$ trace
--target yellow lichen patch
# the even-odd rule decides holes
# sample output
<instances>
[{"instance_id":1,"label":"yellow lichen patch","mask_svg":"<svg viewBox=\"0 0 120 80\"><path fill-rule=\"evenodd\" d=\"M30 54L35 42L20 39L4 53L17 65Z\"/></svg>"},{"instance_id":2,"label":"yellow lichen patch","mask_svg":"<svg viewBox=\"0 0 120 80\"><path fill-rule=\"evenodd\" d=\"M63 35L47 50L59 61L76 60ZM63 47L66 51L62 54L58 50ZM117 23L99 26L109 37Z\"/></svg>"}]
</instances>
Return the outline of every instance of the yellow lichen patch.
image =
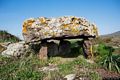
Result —
<instances>
[{"instance_id":1,"label":"yellow lichen patch","mask_svg":"<svg viewBox=\"0 0 120 80\"><path fill-rule=\"evenodd\" d=\"M32 25L32 23L36 21L34 19L30 19L25 21L24 20L22 32L25 33L27 32L27 27L33 26Z\"/></svg>"},{"instance_id":2,"label":"yellow lichen patch","mask_svg":"<svg viewBox=\"0 0 120 80\"><path fill-rule=\"evenodd\" d=\"M33 40L31 41L33 41L39 38L39 39L43 39L55 37L59 37L66 36L68 37L71 36L69 37L74 36L72 37L77 36L83 35L88 37L91 36L96 36L97 38L98 34L98 31L96 25L90 23L90 22L83 18L73 17L75 16L67 17L63 16L65 17L53 18L48 18L44 17L34 18L36 19L32 18L31 19L24 21L24 22L22 31L25 38L29 43L29 39L30 41L32 38ZM34 35L35 38L33 39L33 37ZM31 35L32 35L33 35L32 37ZM27 37L28 39L26 39Z\"/></svg>"},{"instance_id":3,"label":"yellow lichen patch","mask_svg":"<svg viewBox=\"0 0 120 80\"><path fill-rule=\"evenodd\" d=\"M27 22L26 21L23 23L23 27L22 32L25 33L27 32Z\"/></svg>"},{"instance_id":4,"label":"yellow lichen patch","mask_svg":"<svg viewBox=\"0 0 120 80\"><path fill-rule=\"evenodd\" d=\"M93 58L94 55L93 54L93 48L91 44L90 48L90 52Z\"/></svg>"},{"instance_id":5,"label":"yellow lichen patch","mask_svg":"<svg viewBox=\"0 0 120 80\"><path fill-rule=\"evenodd\" d=\"M32 24L36 21L33 19L27 21L27 26L30 26L28 27L32 26Z\"/></svg>"},{"instance_id":6,"label":"yellow lichen patch","mask_svg":"<svg viewBox=\"0 0 120 80\"><path fill-rule=\"evenodd\" d=\"M93 29L93 34L94 32L97 38L98 36L98 30L96 26L94 24Z\"/></svg>"},{"instance_id":7,"label":"yellow lichen patch","mask_svg":"<svg viewBox=\"0 0 120 80\"><path fill-rule=\"evenodd\" d=\"M42 23L46 23L46 19L44 17L40 17L42 18L39 18L39 21Z\"/></svg>"},{"instance_id":8,"label":"yellow lichen patch","mask_svg":"<svg viewBox=\"0 0 120 80\"><path fill-rule=\"evenodd\" d=\"M70 28L69 24L63 24L62 27L63 30L70 30Z\"/></svg>"},{"instance_id":9,"label":"yellow lichen patch","mask_svg":"<svg viewBox=\"0 0 120 80\"><path fill-rule=\"evenodd\" d=\"M23 25L23 27L22 32L25 33L27 32L27 30L26 26Z\"/></svg>"}]
</instances>

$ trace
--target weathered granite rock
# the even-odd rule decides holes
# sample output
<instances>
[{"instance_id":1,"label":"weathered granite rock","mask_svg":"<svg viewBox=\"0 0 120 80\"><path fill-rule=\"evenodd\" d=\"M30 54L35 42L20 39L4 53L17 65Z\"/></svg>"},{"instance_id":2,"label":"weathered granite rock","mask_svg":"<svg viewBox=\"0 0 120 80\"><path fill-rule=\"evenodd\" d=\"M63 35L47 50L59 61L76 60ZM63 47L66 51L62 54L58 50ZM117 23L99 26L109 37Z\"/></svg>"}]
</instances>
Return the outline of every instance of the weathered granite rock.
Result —
<instances>
[{"instance_id":1,"label":"weathered granite rock","mask_svg":"<svg viewBox=\"0 0 120 80\"><path fill-rule=\"evenodd\" d=\"M17 43L12 43L8 45L7 49L5 50L1 53L3 56L10 57L11 56L18 57L24 54L28 51L30 50L28 45L24 43L26 42L22 41Z\"/></svg>"},{"instance_id":2,"label":"weathered granite rock","mask_svg":"<svg viewBox=\"0 0 120 80\"><path fill-rule=\"evenodd\" d=\"M90 40L89 39L85 39L83 42L83 49L84 55L86 58L90 58L93 57L92 48L92 44Z\"/></svg>"},{"instance_id":3,"label":"weathered granite rock","mask_svg":"<svg viewBox=\"0 0 120 80\"><path fill-rule=\"evenodd\" d=\"M24 21L23 26L22 32L23 34L24 40L27 42L33 42L45 39L53 39L51 38L56 39L63 38L72 37L84 35L85 36L98 36L97 28L96 25L92 24L86 20L87 19L72 16L71 17L67 17L51 18L47 18L43 17L37 18L32 18Z\"/></svg>"},{"instance_id":4,"label":"weathered granite rock","mask_svg":"<svg viewBox=\"0 0 120 80\"><path fill-rule=\"evenodd\" d=\"M47 53L48 55L48 50L47 43L43 43L42 45L41 43L41 47L38 54L39 59L43 59L46 60L48 58Z\"/></svg>"}]
</instances>

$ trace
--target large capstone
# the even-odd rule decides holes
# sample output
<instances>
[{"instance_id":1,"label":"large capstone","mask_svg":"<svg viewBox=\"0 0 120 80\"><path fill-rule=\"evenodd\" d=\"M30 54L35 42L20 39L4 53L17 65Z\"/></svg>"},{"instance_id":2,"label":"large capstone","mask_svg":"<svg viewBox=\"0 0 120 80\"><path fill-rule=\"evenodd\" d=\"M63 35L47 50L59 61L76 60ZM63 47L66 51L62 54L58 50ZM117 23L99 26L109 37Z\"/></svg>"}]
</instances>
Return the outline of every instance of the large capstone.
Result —
<instances>
[{"instance_id":1,"label":"large capstone","mask_svg":"<svg viewBox=\"0 0 120 80\"><path fill-rule=\"evenodd\" d=\"M24 21L23 26L22 32L25 43L29 44L33 50L37 53L40 59L48 59L46 58L50 56L63 55L70 55L68 54L72 51L71 48L71 43L67 41L64 40L67 39L71 39L82 38L84 40L82 44L84 55L85 53L86 58L90 56L92 56L92 45L89 39L94 38L98 36L98 32L97 28L95 24L91 23L88 21L86 19L72 16L68 17L64 16L65 17L51 18L42 17L36 18L31 18L27 20ZM52 42L48 42L51 40L57 40L60 42L58 43Z\"/></svg>"},{"instance_id":2,"label":"large capstone","mask_svg":"<svg viewBox=\"0 0 120 80\"><path fill-rule=\"evenodd\" d=\"M46 39L58 39L65 38L63 39L71 37L73 38L77 36L79 37L80 36L96 36L94 37L98 36L97 28L95 24L93 24L86 20L87 19L72 16L71 17L67 17L51 18L40 17L38 18L31 18L27 20L24 21L23 26L22 32L23 34L24 39L27 43L32 42L34 42Z\"/></svg>"}]
</instances>

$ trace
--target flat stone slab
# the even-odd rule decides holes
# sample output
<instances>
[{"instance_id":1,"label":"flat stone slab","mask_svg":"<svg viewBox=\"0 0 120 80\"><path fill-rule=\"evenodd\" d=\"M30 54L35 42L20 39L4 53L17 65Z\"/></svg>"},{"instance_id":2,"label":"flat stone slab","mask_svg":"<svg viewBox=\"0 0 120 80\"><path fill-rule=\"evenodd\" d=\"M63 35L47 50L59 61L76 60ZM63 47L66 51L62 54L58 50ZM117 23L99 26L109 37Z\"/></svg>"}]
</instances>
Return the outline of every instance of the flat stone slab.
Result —
<instances>
[{"instance_id":1,"label":"flat stone slab","mask_svg":"<svg viewBox=\"0 0 120 80\"><path fill-rule=\"evenodd\" d=\"M91 23L88 21L86 19L72 16L68 17L64 16L65 17L53 18L47 18L43 17L35 18L31 18L24 21L23 26L22 32L23 34L24 40L29 43L29 42L33 42L42 40L47 39L45 40L50 39L59 39L57 40L64 39L79 38L90 37L94 37L98 36L98 33L96 25Z\"/></svg>"}]
</instances>

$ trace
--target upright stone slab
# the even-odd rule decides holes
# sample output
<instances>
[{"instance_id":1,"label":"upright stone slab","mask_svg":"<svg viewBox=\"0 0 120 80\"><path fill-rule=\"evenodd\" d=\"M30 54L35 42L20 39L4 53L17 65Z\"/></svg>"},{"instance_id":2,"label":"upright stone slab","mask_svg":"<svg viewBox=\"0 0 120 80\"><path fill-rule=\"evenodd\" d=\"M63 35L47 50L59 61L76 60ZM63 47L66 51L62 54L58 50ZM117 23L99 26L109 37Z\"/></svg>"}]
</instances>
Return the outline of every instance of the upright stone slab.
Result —
<instances>
[{"instance_id":1,"label":"upright stone slab","mask_svg":"<svg viewBox=\"0 0 120 80\"><path fill-rule=\"evenodd\" d=\"M69 41L60 40L59 49L59 54L62 56L69 55L69 54L71 51L70 45L71 46Z\"/></svg>"},{"instance_id":2,"label":"upright stone slab","mask_svg":"<svg viewBox=\"0 0 120 80\"><path fill-rule=\"evenodd\" d=\"M93 56L92 53L93 55L92 51L91 47L92 49L92 44L90 40L88 39L84 39L83 42L83 49L84 55L86 58L90 58Z\"/></svg>"},{"instance_id":3,"label":"upright stone slab","mask_svg":"<svg viewBox=\"0 0 120 80\"><path fill-rule=\"evenodd\" d=\"M54 42L48 42L47 47L48 45L48 57L53 56L55 56L59 55L58 46L58 44Z\"/></svg>"},{"instance_id":4,"label":"upright stone slab","mask_svg":"<svg viewBox=\"0 0 120 80\"><path fill-rule=\"evenodd\" d=\"M41 43L41 47L38 54L39 59L45 60L49 57L47 56L48 50L47 43Z\"/></svg>"}]
</instances>

